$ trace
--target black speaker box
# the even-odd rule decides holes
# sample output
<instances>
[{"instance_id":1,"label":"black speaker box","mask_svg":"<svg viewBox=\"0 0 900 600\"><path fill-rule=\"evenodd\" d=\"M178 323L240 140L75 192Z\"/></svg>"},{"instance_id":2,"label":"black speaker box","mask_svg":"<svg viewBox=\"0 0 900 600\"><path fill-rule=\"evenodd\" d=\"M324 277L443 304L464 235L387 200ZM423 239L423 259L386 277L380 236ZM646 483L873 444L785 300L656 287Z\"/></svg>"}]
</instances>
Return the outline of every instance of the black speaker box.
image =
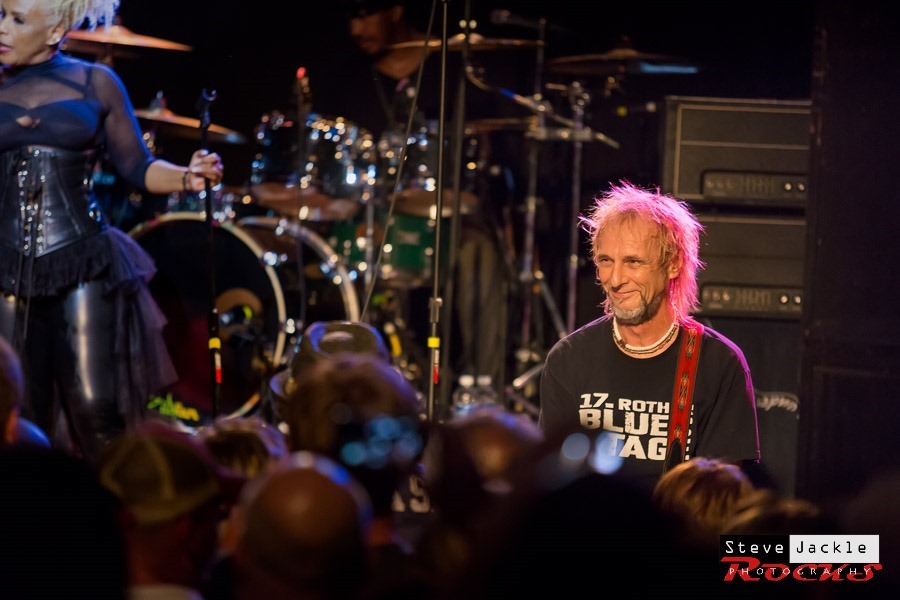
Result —
<instances>
[{"instance_id":1,"label":"black speaker box","mask_svg":"<svg viewBox=\"0 0 900 600\"><path fill-rule=\"evenodd\" d=\"M800 319L802 308L806 225L803 217L770 215L710 214L701 213L698 217L705 230L701 238L700 258L706 265L699 275L701 305L700 314L710 316L730 316L769 319Z\"/></svg>"},{"instance_id":2,"label":"black speaker box","mask_svg":"<svg viewBox=\"0 0 900 600\"><path fill-rule=\"evenodd\" d=\"M689 202L709 206L804 207L806 203L809 164L811 101L804 100L736 99L675 96L665 96L663 103L663 125L661 129L662 187L664 191Z\"/></svg>"}]
</instances>

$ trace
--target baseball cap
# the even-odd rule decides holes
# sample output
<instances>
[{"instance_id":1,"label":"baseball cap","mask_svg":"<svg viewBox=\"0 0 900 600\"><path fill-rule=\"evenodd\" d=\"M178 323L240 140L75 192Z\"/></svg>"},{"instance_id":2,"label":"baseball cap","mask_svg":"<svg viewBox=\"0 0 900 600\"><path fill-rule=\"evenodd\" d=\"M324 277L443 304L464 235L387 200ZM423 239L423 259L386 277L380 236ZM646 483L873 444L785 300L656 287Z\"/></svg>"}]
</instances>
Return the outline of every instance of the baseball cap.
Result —
<instances>
[{"instance_id":1,"label":"baseball cap","mask_svg":"<svg viewBox=\"0 0 900 600\"><path fill-rule=\"evenodd\" d=\"M321 321L310 324L303 335L297 352L292 361L290 369L275 375L270 381L270 387L277 400L284 401L294 388L294 380L300 372L319 361L332 359L337 355L344 352L367 354L376 356L390 362L391 358L383 338L377 330L368 323L337 320L338 321Z\"/></svg>"},{"instance_id":2,"label":"baseball cap","mask_svg":"<svg viewBox=\"0 0 900 600\"><path fill-rule=\"evenodd\" d=\"M170 521L217 499L228 503L236 501L246 478L221 467L199 440L165 422L148 421L112 441L102 453L98 463L98 473L101 483L115 495L140 524L148 525Z\"/></svg>"}]
</instances>

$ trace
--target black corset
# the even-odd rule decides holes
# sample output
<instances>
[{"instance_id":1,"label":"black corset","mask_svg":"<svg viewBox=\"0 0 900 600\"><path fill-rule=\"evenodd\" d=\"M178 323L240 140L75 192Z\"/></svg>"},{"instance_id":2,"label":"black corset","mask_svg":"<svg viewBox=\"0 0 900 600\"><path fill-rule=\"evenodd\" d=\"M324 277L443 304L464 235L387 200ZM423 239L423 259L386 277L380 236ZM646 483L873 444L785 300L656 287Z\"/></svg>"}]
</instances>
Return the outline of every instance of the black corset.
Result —
<instances>
[{"instance_id":1,"label":"black corset","mask_svg":"<svg viewBox=\"0 0 900 600\"><path fill-rule=\"evenodd\" d=\"M0 154L0 163L6 184L0 192L0 244L27 256L40 257L92 236L106 228L106 222L99 205L92 196L92 177L97 155L95 151L78 152L43 146L27 146Z\"/></svg>"}]
</instances>

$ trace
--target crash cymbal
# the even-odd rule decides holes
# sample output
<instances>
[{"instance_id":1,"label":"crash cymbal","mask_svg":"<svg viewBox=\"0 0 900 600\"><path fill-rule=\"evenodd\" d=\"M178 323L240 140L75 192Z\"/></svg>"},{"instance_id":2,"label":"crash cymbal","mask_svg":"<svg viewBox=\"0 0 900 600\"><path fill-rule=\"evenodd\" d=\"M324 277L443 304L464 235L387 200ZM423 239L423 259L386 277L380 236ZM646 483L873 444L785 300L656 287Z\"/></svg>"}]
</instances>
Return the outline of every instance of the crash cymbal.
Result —
<instances>
[{"instance_id":1,"label":"crash cymbal","mask_svg":"<svg viewBox=\"0 0 900 600\"><path fill-rule=\"evenodd\" d=\"M102 26L92 30L75 30L68 33L63 45L64 50L97 54L105 53L104 46L118 46L152 48L165 50L188 51L192 50L191 46L186 45L158 38L137 34L120 25L112 25L108 26Z\"/></svg>"},{"instance_id":2,"label":"crash cymbal","mask_svg":"<svg viewBox=\"0 0 900 600\"><path fill-rule=\"evenodd\" d=\"M169 134L175 137L200 140L199 119L180 116L165 108L149 108L147 109L135 109L135 114L139 120L152 122L156 127L157 132L161 134ZM242 144L246 142L246 138L239 132L211 123L208 129L208 141L221 143Z\"/></svg>"},{"instance_id":3,"label":"crash cymbal","mask_svg":"<svg viewBox=\"0 0 900 600\"><path fill-rule=\"evenodd\" d=\"M531 130L537 127L537 116L527 116L529 117L487 118L468 121L465 125L465 135L473 135L482 133L503 132L521 132Z\"/></svg>"},{"instance_id":4,"label":"crash cymbal","mask_svg":"<svg viewBox=\"0 0 900 600\"><path fill-rule=\"evenodd\" d=\"M535 40L503 39L491 39L472 32L469 41L468 48L472 51L487 51L506 50L526 48L535 48L543 45L541 41ZM465 35L461 33L449 38L447 45L449 51L461 51L464 45ZM387 47L391 49L421 48L426 40L415 40L396 44ZM429 50L434 51L441 50L441 39L429 39L427 45Z\"/></svg>"},{"instance_id":5,"label":"crash cymbal","mask_svg":"<svg viewBox=\"0 0 900 600\"><path fill-rule=\"evenodd\" d=\"M549 60L547 64L548 71L573 76L593 76L604 77L627 74L696 74L699 68L685 59L667 55L644 53L629 47L621 47L602 53L563 57Z\"/></svg>"}]
</instances>

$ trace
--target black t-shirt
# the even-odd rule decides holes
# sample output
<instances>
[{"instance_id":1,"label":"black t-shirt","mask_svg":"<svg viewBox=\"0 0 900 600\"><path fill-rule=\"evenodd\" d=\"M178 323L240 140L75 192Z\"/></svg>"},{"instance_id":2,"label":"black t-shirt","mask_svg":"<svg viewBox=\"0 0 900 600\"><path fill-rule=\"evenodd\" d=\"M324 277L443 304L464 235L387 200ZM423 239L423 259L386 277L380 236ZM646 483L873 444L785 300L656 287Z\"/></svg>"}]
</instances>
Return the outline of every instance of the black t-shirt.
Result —
<instances>
[{"instance_id":1,"label":"black t-shirt","mask_svg":"<svg viewBox=\"0 0 900 600\"><path fill-rule=\"evenodd\" d=\"M646 359L637 359L627 356L617 348L613 340L611 320L603 318L590 323L556 343L549 353L542 373L540 394L542 427L550 434L572 431L601 434L597 446L601 455L622 459L621 472L649 483L654 482L662 472L676 371L683 330L665 353ZM696 377L686 455L722 458L731 462L759 459L755 401L749 369L741 351L734 343L710 328L705 328Z\"/></svg>"}]
</instances>

